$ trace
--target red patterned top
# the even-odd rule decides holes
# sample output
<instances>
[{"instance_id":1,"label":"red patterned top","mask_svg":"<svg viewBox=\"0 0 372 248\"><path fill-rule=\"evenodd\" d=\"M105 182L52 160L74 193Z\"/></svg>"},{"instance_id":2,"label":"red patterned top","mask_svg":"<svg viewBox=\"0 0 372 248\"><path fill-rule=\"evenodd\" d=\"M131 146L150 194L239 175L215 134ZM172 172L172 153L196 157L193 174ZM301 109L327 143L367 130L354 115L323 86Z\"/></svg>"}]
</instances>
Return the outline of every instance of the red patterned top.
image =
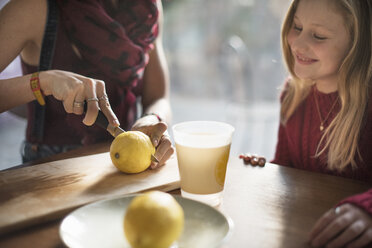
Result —
<instances>
[{"instance_id":1,"label":"red patterned top","mask_svg":"<svg viewBox=\"0 0 372 248\"><path fill-rule=\"evenodd\" d=\"M105 81L107 93L113 110L117 116L123 128L129 129L136 119L136 98L142 94L142 82L144 69L148 62L148 53L153 47L153 43L158 34L158 11L156 0L118 1L118 7L111 6L111 1L98 0L72 1L58 0L57 4L59 12L57 31L57 37L53 56L51 69L56 69L74 72L89 77ZM46 106L43 144L52 145L68 145L91 144L112 138L107 131L95 126L87 127L82 122L83 117L66 113L61 102L57 100L52 96L48 96ZM33 125L33 104L28 104L29 114L26 139L32 143L38 142L31 132ZM35 67L22 63L24 75L38 70ZM72 50L72 43L79 49L80 57Z\"/></svg>"}]
</instances>

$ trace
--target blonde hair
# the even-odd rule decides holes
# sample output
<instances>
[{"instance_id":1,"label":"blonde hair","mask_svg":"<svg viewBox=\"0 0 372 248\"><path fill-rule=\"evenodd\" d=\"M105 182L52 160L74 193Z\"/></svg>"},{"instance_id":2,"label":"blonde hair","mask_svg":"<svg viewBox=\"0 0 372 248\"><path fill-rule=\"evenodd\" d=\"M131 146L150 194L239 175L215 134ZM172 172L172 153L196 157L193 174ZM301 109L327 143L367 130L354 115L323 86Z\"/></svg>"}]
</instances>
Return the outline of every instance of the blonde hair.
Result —
<instances>
[{"instance_id":1,"label":"blonde hair","mask_svg":"<svg viewBox=\"0 0 372 248\"><path fill-rule=\"evenodd\" d=\"M346 27L349 33L351 41L351 47L341 64L339 71L339 77L338 92L341 104L341 109L330 124L326 129L319 143L315 156L318 157L326 151L328 168L332 170L342 171L350 164L353 168L357 168L356 157L362 159L360 155L358 145L360 137L360 131L363 125L367 108L370 91L372 66L371 35L371 30L372 0L330 0L344 17ZM285 95L282 102L281 111L281 121L284 125L302 101L306 98L309 93L313 83L299 78L295 74L293 70L294 66L294 60L287 40L287 36L292 26L295 13L300 0L294 0L291 5L283 23L282 30L281 39L283 55L286 65L292 77L285 90Z\"/></svg>"}]
</instances>

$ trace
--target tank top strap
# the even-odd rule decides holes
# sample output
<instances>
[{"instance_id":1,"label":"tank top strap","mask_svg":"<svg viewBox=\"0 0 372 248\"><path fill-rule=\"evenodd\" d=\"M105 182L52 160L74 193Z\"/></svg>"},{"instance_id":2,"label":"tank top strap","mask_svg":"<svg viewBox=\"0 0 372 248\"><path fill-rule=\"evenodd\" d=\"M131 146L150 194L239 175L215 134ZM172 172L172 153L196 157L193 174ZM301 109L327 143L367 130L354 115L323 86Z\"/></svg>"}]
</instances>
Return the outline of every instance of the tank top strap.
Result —
<instances>
[{"instance_id":1,"label":"tank top strap","mask_svg":"<svg viewBox=\"0 0 372 248\"><path fill-rule=\"evenodd\" d=\"M54 50L57 31L58 17L58 11L57 6L55 0L48 0L47 3L48 4L47 21L45 31L43 38L41 51L39 63L38 71L44 71L50 69L52 61ZM44 128L45 111L46 107L40 105L36 100L32 104L34 108L33 115L33 122L31 134L38 141L36 142L40 142L43 140Z\"/></svg>"}]
</instances>

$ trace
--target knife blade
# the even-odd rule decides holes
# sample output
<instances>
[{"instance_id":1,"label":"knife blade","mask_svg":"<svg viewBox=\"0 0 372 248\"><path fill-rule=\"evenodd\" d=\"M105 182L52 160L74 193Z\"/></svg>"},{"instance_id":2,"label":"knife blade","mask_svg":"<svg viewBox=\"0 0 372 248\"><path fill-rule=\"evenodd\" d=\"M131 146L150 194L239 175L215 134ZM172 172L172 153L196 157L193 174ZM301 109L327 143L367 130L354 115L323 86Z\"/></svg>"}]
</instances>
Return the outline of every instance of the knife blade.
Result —
<instances>
[{"instance_id":1,"label":"knife blade","mask_svg":"<svg viewBox=\"0 0 372 248\"><path fill-rule=\"evenodd\" d=\"M113 137L117 137L120 134L124 132L125 132L125 130L119 127L116 127L110 124L107 119L105 115L99 110L98 113L97 120L96 118L95 124L108 131ZM151 161L158 163L159 163L159 161L152 153L151 155ZM88 104L84 104L84 109L86 113L86 105Z\"/></svg>"},{"instance_id":2,"label":"knife blade","mask_svg":"<svg viewBox=\"0 0 372 248\"><path fill-rule=\"evenodd\" d=\"M117 137L120 134L124 132L125 132L125 130L119 127L116 127L110 124L107 119L105 115L100 111L99 110L97 118L95 122L95 124L96 124L101 127L107 130L113 137Z\"/></svg>"}]
</instances>

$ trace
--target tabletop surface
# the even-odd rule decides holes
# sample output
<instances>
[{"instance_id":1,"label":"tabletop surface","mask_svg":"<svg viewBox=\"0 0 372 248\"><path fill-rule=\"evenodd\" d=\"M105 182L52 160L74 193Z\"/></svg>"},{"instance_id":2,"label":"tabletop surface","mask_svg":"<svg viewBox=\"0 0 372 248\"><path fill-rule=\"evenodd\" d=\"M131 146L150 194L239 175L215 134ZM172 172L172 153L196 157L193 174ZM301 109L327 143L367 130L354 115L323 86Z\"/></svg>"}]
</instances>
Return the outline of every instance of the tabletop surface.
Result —
<instances>
[{"instance_id":1,"label":"tabletop surface","mask_svg":"<svg viewBox=\"0 0 372 248\"><path fill-rule=\"evenodd\" d=\"M223 201L218 209L231 218L234 224L233 235L222 247L310 247L307 242L308 233L315 222L323 213L346 197L368 190L372 184L348 179L279 166L274 164L267 163L265 167L254 167L250 165L244 165L237 155L231 154L228 165ZM57 218L35 225L8 233L0 236L0 247L30 247L30 243L34 247L65 247L59 236L59 228L62 218ZM102 144L54 156L52 160L61 159L104 152L108 152L108 144ZM171 194L179 194L179 190L172 190ZM36 162L39 163L47 161L45 160Z\"/></svg>"}]
</instances>

